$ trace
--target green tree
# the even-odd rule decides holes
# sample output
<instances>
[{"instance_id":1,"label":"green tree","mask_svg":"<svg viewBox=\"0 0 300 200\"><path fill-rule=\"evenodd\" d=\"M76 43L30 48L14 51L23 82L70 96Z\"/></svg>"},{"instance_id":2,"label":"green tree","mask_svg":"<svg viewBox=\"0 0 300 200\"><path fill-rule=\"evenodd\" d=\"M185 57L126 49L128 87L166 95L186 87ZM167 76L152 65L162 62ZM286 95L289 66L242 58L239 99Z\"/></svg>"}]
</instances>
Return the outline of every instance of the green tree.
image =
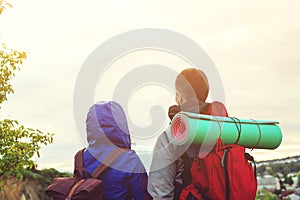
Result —
<instances>
[{"instance_id":1,"label":"green tree","mask_svg":"<svg viewBox=\"0 0 300 200\"><path fill-rule=\"evenodd\" d=\"M19 67L23 62L26 58L26 52L22 51L12 50L14 49L8 49L6 45L2 43L0 49L0 67L1 65L0 72L0 109L1 107L1 103L2 103L7 100L7 95L14 92L13 88L10 82L11 80L15 75L15 71L20 69Z\"/></svg>"},{"instance_id":2,"label":"green tree","mask_svg":"<svg viewBox=\"0 0 300 200\"><path fill-rule=\"evenodd\" d=\"M36 153L39 158L39 151L42 145L46 145L52 143L53 139L53 134L48 133L44 133L37 129L27 128L19 124L17 120L5 119L0 122L0 160L1 158L0 167L0 191L5 184L5 181L9 178L22 178L27 167L31 169L36 167L36 165L32 159L32 158ZM3 42L0 46L0 109L3 102L7 100L7 95L14 92L10 81L15 76L15 72L20 69L20 67L26 58L26 52L9 49ZM4 0L0 0L0 15L6 7L11 7L11 5Z\"/></svg>"},{"instance_id":3,"label":"green tree","mask_svg":"<svg viewBox=\"0 0 300 200\"><path fill-rule=\"evenodd\" d=\"M51 169L35 170L29 170L24 174L24 178L31 180L37 181L38 183L36 184L41 185L45 188L49 185L54 178L59 177L72 177L72 173L64 172L60 172L53 168L49 168Z\"/></svg>"},{"instance_id":4,"label":"green tree","mask_svg":"<svg viewBox=\"0 0 300 200\"><path fill-rule=\"evenodd\" d=\"M298 179L297 180L297 186L300 187L300 170L297 174Z\"/></svg>"},{"instance_id":5,"label":"green tree","mask_svg":"<svg viewBox=\"0 0 300 200\"><path fill-rule=\"evenodd\" d=\"M7 7L11 7L12 9L12 5L10 4L5 0L0 0L0 16L1 14Z\"/></svg>"},{"instance_id":6,"label":"green tree","mask_svg":"<svg viewBox=\"0 0 300 200\"><path fill-rule=\"evenodd\" d=\"M257 194L256 199L257 200L278 200L278 198L275 194L271 193L268 189L264 188L263 188L261 192Z\"/></svg>"},{"instance_id":7,"label":"green tree","mask_svg":"<svg viewBox=\"0 0 300 200\"><path fill-rule=\"evenodd\" d=\"M284 183L291 185L294 183L294 182L291 176L286 176L284 180Z\"/></svg>"}]
</instances>

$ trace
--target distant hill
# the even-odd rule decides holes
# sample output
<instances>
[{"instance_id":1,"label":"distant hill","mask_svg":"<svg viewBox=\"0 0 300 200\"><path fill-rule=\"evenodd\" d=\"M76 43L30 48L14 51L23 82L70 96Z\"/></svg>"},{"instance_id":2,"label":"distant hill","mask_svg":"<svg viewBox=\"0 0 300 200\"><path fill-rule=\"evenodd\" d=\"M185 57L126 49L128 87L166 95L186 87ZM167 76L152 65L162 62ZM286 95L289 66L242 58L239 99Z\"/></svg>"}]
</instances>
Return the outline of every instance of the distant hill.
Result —
<instances>
[{"instance_id":1,"label":"distant hill","mask_svg":"<svg viewBox=\"0 0 300 200\"><path fill-rule=\"evenodd\" d=\"M257 172L259 175L268 174L275 176L280 174L285 177L289 174L293 173L297 173L300 172L300 156L295 156L291 157L286 157L286 158L270 160L262 161L256 163L257 167Z\"/></svg>"},{"instance_id":2,"label":"distant hill","mask_svg":"<svg viewBox=\"0 0 300 200\"><path fill-rule=\"evenodd\" d=\"M256 162L257 166L272 164L280 164L280 163L282 164L287 163L300 162L300 156L291 156L293 157L288 157L279 159L275 159L262 161Z\"/></svg>"}]
</instances>

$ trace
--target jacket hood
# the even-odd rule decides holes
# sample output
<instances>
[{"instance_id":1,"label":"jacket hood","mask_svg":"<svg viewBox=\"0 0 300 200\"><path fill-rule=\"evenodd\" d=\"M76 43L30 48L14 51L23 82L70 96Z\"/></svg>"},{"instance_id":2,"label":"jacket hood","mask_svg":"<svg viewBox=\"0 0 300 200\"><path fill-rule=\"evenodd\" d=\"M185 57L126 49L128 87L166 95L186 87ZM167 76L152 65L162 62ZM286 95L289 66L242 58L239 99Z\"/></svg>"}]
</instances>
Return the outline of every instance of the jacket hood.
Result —
<instances>
[{"instance_id":1,"label":"jacket hood","mask_svg":"<svg viewBox=\"0 0 300 200\"><path fill-rule=\"evenodd\" d=\"M129 132L127 123L126 116L122 108L117 102L113 101L109 101L107 102L99 102L95 104L90 108L88 113L86 122L87 138L89 144L89 148L95 148L100 146L104 147L105 146L115 146L123 148L131 149L131 144Z\"/></svg>"}]
</instances>

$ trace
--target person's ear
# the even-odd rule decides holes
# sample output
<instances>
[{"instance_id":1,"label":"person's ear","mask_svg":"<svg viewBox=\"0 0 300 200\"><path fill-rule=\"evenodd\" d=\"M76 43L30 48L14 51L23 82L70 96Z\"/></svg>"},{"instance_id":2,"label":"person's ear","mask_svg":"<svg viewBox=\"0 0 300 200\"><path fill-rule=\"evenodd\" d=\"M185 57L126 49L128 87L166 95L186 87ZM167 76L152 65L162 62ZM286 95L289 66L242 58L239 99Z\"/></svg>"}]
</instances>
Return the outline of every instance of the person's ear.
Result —
<instances>
[{"instance_id":1,"label":"person's ear","mask_svg":"<svg viewBox=\"0 0 300 200\"><path fill-rule=\"evenodd\" d=\"M176 95L175 100L178 106L179 105L181 104L183 99L182 100L182 95L181 94L177 89L176 91Z\"/></svg>"}]
</instances>

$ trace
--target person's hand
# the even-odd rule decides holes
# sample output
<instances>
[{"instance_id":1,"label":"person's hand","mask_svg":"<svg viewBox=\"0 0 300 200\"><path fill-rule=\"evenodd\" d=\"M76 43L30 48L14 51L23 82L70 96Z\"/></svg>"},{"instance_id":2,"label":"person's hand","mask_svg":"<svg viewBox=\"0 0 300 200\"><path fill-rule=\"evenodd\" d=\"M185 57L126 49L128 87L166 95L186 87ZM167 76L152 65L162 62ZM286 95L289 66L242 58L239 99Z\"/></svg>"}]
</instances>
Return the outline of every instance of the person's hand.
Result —
<instances>
[{"instance_id":1,"label":"person's hand","mask_svg":"<svg viewBox=\"0 0 300 200\"><path fill-rule=\"evenodd\" d=\"M177 113L181 111L180 108L180 106L176 105L171 106L169 108L168 115L171 120L172 120L172 119Z\"/></svg>"}]
</instances>

